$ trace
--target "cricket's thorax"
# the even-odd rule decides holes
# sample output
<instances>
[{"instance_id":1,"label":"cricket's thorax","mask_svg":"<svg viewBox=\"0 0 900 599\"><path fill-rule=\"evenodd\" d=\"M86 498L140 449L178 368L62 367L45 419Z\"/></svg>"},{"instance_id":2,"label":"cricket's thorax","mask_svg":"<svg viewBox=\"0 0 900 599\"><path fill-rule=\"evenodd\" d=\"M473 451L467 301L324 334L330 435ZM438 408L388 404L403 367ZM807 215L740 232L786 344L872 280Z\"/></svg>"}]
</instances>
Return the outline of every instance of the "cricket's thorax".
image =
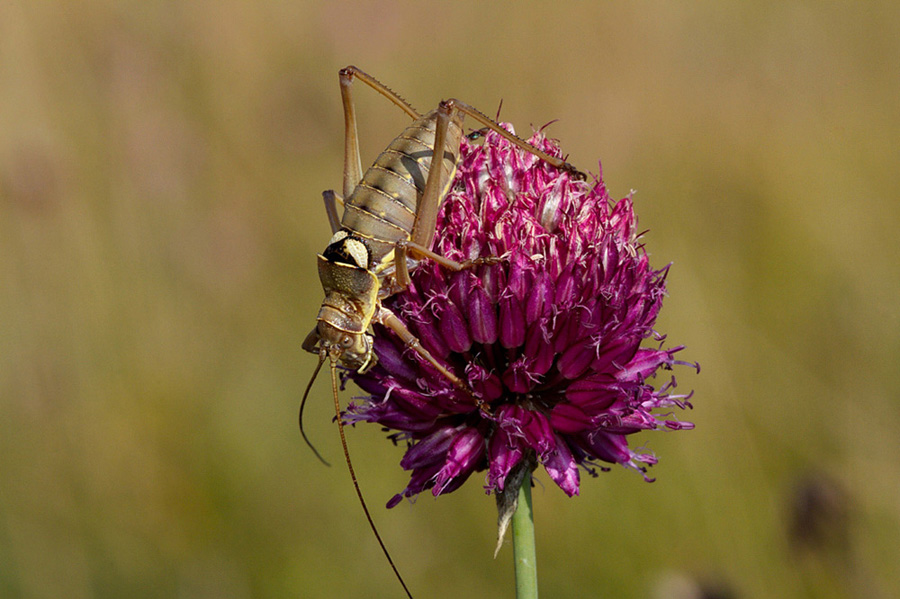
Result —
<instances>
[{"instance_id":1,"label":"cricket's thorax","mask_svg":"<svg viewBox=\"0 0 900 599\"><path fill-rule=\"evenodd\" d=\"M378 307L379 280L376 274L367 269L370 254L365 242L342 230L335 235L323 254L318 256L318 269L325 296L317 318L318 336L323 347L341 347L341 361L351 367L364 368L372 363L373 357L371 336L366 333Z\"/></svg>"}]
</instances>

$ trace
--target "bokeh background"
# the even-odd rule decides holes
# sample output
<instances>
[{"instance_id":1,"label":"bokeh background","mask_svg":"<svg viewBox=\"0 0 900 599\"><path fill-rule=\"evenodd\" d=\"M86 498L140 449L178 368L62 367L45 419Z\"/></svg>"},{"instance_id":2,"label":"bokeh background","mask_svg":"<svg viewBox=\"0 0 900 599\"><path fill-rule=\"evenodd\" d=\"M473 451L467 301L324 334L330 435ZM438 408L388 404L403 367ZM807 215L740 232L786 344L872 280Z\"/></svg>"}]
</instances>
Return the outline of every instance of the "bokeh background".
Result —
<instances>
[{"instance_id":1,"label":"bokeh background","mask_svg":"<svg viewBox=\"0 0 900 599\"><path fill-rule=\"evenodd\" d=\"M454 95L510 121L524 134L547 123L576 165L603 174L615 198L633 190L654 265L673 263L659 329L702 365L701 375L682 369L679 389L694 389L693 432L645 433L633 440L660 456L653 485L621 467L583 483L581 497L569 499L543 476L535 494L540 582L546 597L896 597L900 548L900 318L900 200L900 11L895 2L489 3L472 2L138 1L12 2L0 6L0 597L397 597L402 595L365 522L341 460L326 378L317 382L307 413L310 435L336 467L320 465L298 437L295 410L316 359L300 350L321 299L313 258L330 237L319 193L341 183L342 120L337 71L348 63L361 66L425 111ZM350 443L363 488L387 543L416 597L513 597L511 547L492 560L496 514L477 477L455 494L384 510L383 503L406 484L396 449L372 426L351 430ZM406 123L404 115L377 95L358 87L363 157L371 160Z\"/></svg>"}]
</instances>

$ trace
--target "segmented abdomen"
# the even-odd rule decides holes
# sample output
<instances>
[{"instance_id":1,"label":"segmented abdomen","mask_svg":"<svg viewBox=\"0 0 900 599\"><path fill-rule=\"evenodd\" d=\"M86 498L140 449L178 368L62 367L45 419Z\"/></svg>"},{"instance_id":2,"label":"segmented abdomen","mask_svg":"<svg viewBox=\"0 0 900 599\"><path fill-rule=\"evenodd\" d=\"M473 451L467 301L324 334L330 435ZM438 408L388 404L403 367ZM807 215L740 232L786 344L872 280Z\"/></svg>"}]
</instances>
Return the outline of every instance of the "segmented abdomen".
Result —
<instances>
[{"instance_id":1,"label":"segmented abdomen","mask_svg":"<svg viewBox=\"0 0 900 599\"><path fill-rule=\"evenodd\" d=\"M393 249L396 241L409 238L415 222L416 209L425 187L432 160L436 121L436 110L415 121L396 138L365 173L362 179L345 203L342 226L369 240L373 263L377 263ZM462 133L462 114L452 116L448 129L442 164L442 180L444 184L440 198L444 197L455 174L457 159Z\"/></svg>"}]
</instances>

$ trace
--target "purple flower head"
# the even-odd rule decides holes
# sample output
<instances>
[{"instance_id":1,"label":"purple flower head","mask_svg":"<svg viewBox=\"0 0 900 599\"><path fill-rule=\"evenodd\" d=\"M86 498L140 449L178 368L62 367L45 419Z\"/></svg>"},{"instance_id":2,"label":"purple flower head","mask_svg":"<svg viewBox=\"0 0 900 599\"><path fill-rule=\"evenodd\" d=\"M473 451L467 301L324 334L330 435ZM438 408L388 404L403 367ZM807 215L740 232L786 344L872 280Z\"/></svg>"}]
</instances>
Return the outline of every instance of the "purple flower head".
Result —
<instances>
[{"instance_id":1,"label":"purple flower head","mask_svg":"<svg viewBox=\"0 0 900 599\"><path fill-rule=\"evenodd\" d=\"M491 132L482 146L463 141L457 176L439 214L433 250L457 262L491 255L502 259L497 263L456 272L423 260L413 272L410 288L384 301L431 353L471 387L471 393L460 390L388 330L375 326L375 349L379 363L366 374L348 374L369 396L349 409L346 420L375 422L393 431L391 439L409 444L400 466L412 472L408 487L388 503L390 507L429 488L435 496L458 489L473 472L487 470L487 491L501 492L511 471L525 461L542 464L549 476L570 496L579 493L580 467L594 476L600 462L621 464L645 473L656 457L629 448L627 436L645 429L689 429L693 425L677 420L670 410L653 415L655 409L690 407L689 396L674 394L675 378L652 386L657 371L685 363L673 359L682 346L665 349L653 326L664 296L667 268L652 270L637 231L631 198L612 203L602 179L589 184L550 166ZM551 155L560 156L558 145L537 133L530 142Z\"/></svg>"}]
</instances>

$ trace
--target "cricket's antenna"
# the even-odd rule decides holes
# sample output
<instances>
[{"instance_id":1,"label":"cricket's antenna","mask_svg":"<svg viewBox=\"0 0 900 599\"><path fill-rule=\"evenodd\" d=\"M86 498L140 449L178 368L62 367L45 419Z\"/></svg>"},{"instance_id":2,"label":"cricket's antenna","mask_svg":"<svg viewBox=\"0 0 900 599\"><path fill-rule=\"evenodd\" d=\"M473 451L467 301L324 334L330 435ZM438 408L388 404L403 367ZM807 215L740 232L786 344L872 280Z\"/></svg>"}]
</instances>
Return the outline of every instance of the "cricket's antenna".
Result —
<instances>
[{"instance_id":1,"label":"cricket's antenna","mask_svg":"<svg viewBox=\"0 0 900 599\"><path fill-rule=\"evenodd\" d=\"M409 599L413 598L407 586L394 563L374 523L360 489L350 457L344 431L338 395L338 389L336 359L332 358L330 365L335 411L340 437L345 458L353 484L366 517L371 528L385 556Z\"/></svg>"},{"instance_id":2,"label":"cricket's antenna","mask_svg":"<svg viewBox=\"0 0 900 599\"><path fill-rule=\"evenodd\" d=\"M303 412L310 390L324 362L326 354L326 350L324 348L320 351L318 363L306 388L300 406L298 419L300 432L303 439L319 460L326 466L330 466L330 463L325 460L311 442L305 432L303 424Z\"/></svg>"}]
</instances>

